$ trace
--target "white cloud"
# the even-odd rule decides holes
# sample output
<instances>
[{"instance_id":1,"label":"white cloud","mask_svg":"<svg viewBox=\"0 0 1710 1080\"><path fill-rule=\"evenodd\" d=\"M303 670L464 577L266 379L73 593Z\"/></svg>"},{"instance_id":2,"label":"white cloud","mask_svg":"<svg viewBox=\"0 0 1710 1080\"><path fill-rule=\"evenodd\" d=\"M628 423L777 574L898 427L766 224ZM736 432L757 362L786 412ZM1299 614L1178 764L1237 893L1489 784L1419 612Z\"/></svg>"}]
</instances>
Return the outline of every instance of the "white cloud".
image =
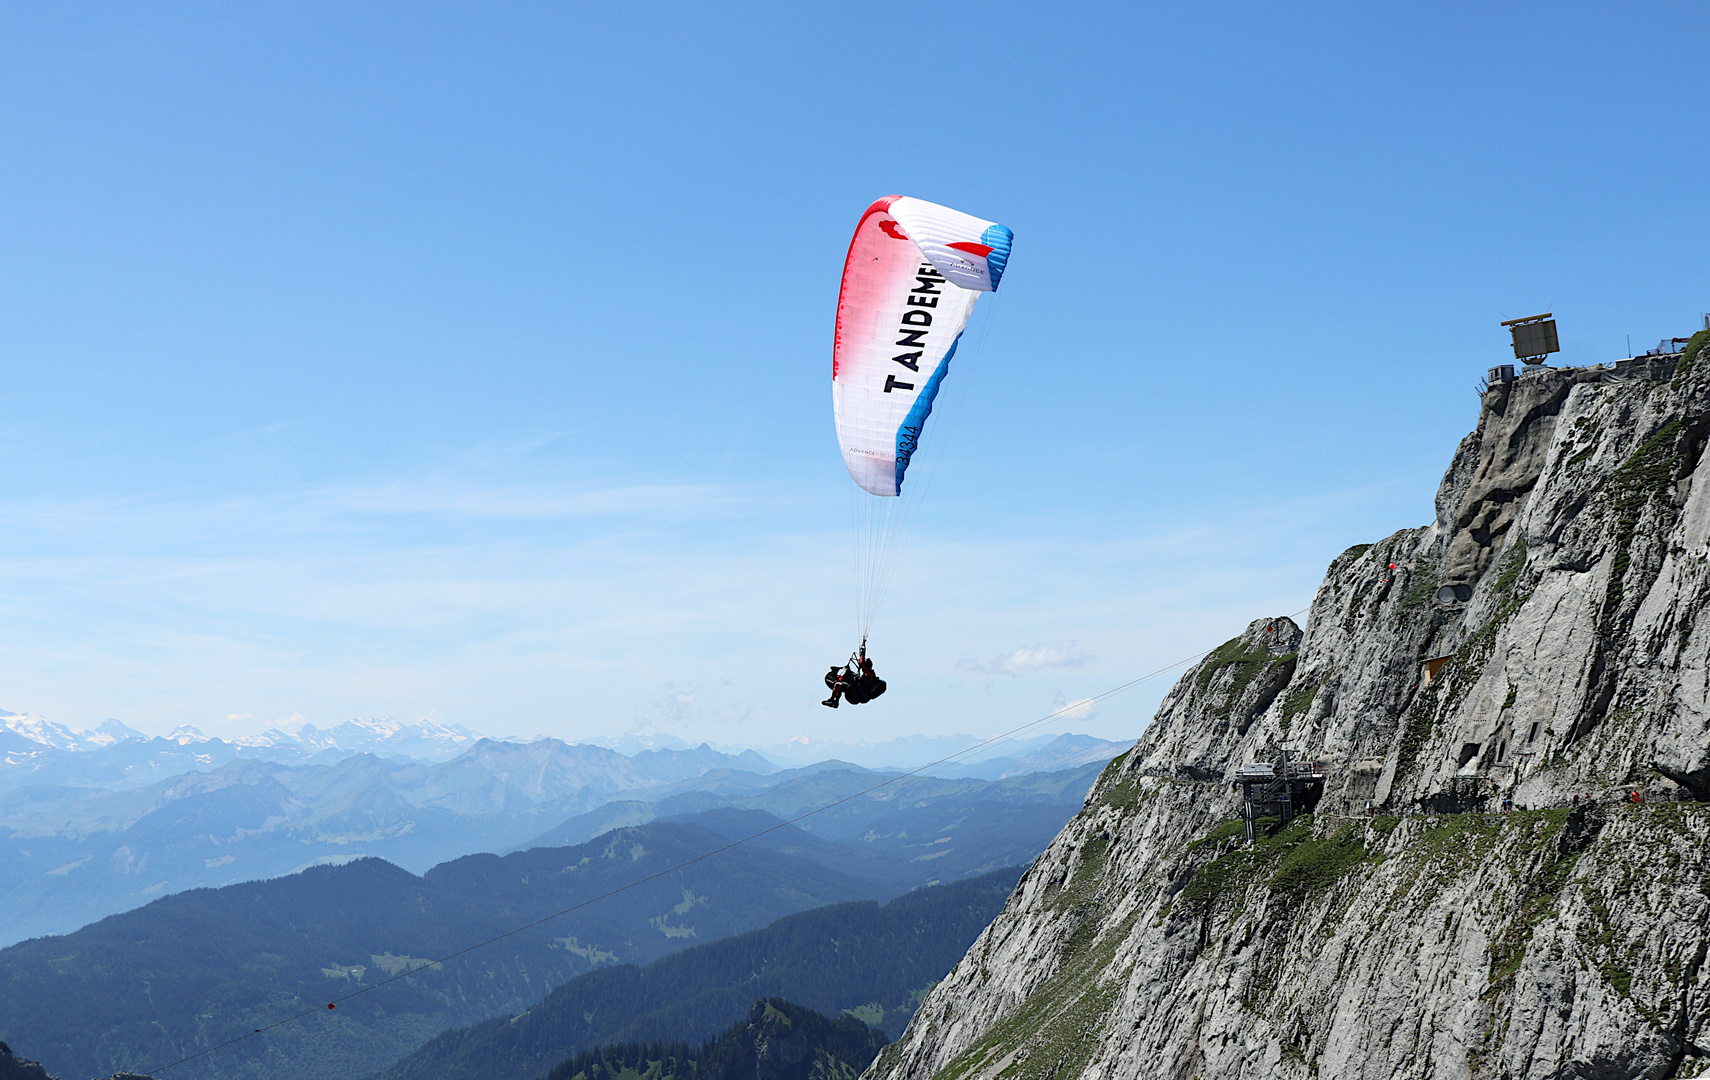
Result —
<instances>
[{"instance_id":1,"label":"white cloud","mask_svg":"<svg viewBox=\"0 0 1710 1080\"><path fill-rule=\"evenodd\" d=\"M1076 640L1070 639L1055 642L1021 647L996 657L988 663L982 663L966 655L956 663L957 669L966 673L984 675L1006 675L1014 677L1049 668L1078 668L1097 660L1096 656L1082 649Z\"/></svg>"},{"instance_id":2,"label":"white cloud","mask_svg":"<svg viewBox=\"0 0 1710 1080\"><path fill-rule=\"evenodd\" d=\"M1060 719L1087 720L1095 717L1098 712L1095 700L1091 698L1082 698L1069 700L1060 692L1054 697L1055 718Z\"/></svg>"}]
</instances>

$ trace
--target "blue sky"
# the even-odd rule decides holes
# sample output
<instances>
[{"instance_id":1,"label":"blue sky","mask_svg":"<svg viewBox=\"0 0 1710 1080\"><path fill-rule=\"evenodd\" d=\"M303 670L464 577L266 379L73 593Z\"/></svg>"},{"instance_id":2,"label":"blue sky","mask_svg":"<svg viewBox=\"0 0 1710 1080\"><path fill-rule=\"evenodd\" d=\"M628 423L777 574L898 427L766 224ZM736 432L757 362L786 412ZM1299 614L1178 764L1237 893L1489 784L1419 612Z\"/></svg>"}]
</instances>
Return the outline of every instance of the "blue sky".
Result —
<instances>
[{"instance_id":1,"label":"blue sky","mask_svg":"<svg viewBox=\"0 0 1710 1080\"><path fill-rule=\"evenodd\" d=\"M111 715L149 731L187 723L230 736L298 715L326 725L353 715L433 716L494 733L588 736L650 730L727 743L1004 729L1216 644L1255 618L1300 609L1342 548L1428 521L1437 478L1476 416L1475 381L1507 352L1500 319L1554 310L1567 364L1607 361L1697 327L1710 302L1704 259L1710 70L1696 50L1710 23L1701 5L577 5L184 5L16 5L0 16L0 448L0 705L84 727ZM892 192L937 201L1013 227L1017 245L983 347L959 362L940 399L933 485L872 645L893 692L862 710L821 710L819 674L853 645L848 490L829 421L829 345L841 258L861 209ZM1163 678L1062 725L1118 738L1137 733L1168 684Z\"/></svg>"}]
</instances>

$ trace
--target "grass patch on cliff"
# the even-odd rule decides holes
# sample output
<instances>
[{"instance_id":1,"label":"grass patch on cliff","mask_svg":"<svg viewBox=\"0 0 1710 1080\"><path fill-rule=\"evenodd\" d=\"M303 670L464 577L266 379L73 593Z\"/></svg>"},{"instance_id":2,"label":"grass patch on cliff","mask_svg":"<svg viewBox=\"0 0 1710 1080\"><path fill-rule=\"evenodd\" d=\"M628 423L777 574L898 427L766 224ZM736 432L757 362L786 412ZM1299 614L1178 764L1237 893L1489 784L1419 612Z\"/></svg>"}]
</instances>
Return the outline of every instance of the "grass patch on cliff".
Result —
<instances>
[{"instance_id":1,"label":"grass patch on cliff","mask_svg":"<svg viewBox=\"0 0 1710 1080\"><path fill-rule=\"evenodd\" d=\"M1269 658L1269 652L1261 648L1256 653L1248 654L1244 642L1238 637L1227 641L1212 651L1204 660L1195 676L1195 682L1201 690L1207 689L1212 680L1220 670L1233 664L1253 662Z\"/></svg>"},{"instance_id":2,"label":"grass patch on cliff","mask_svg":"<svg viewBox=\"0 0 1710 1080\"><path fill-rule=\"evenodd\" d=\"M1432 558L1422 558L1417 560L1408 575L1408 580L1397 605L1400 611L1404 612L1421 608L1432 599L1440 583L1440 569L1438 561Z\"/></svg>"},{"instance_id":3,"label":"grass patch on cliff","mask_svg":"<svg viewBox=\"0 0 1710 1080\"><path fill-rule=\"evenodd\" d=\"M1604 511L1612 517L1612 547L1614 558L1607 585L1601 628L1607 637L1618 629L1619 612L1626 594L1626 576L1631 564L1638 523L1646 507L1669 492L1673 483L1673 473L1679 457L1675 444L1684 422L1678 418L1665 424L1639 447L1610 477L1604 490ZM1645 593L1651 585L1648 580L1634 592Z\"/></svg>"},{"instance_id":4,"label":"grass patch on cliff","mask_svg":"<svg viewBox=\"0 0 1710 1080\"><path fill-rule=\"evenodd\" d=\"M1523 536L1517 538L1513 547L1504 554L1504 567L1494 585L1494 591L1506 597L1511 594L1525 566L1527 551L1527 545Z\"/></svg>"},{"instance_id":5,"label":"grass patch on cliff","mask_svg":"<svg viewBox=\"0 0 1710 1080\"><path fill-rule=\"evenodd\" d=\"M1419 850L1443 873L1457 875L1484 857L1495 842L1503 826L1502 816L1477 813L1462 813L1430 818L1419 842Z\"/></svg>"},{"instance_id":6,"label":"grass patch on cliff","mask_svg":"<svg viewBox=\"0 0 1710 1080\"><path fill-rule=\"evenodd\" d=\"M1333 574L1340 568L1362 556L1374 546L1372 543L1355 544L1332 560L1327 574Z\"/></svg>"},{"instance_id":7,"label":"grass patch on cliff","mask_svg":"<svg viewBox=\"0 0 1710 1080\"><path fill-rule=\"evenodd\" d=\"M1239 666L1236 676L1237 683L1242 687L1253 678L1260 670L1274 662L1293 658L1295 654L1291 653L1281 657L1275 656L1262 645L1249 652L1240 637L1224 643L1207 656L1195 678L1200 690L1208 689L1215 676L1226 667ZM1231 688L1230 697L1236 696L1239 690Z\"/></svg>"},{"instance_id":8,"label":"grass patch on cliff","mask_svg":"<svg viewBox=\"0 0 1710 1080\"><path fill-rule=\"evenodd\" d=\"M1299 689L1284 699L1280 719L1280 727L1285 733L1289 730L1294 720L1303 715L1309 710L1320 688L1317 683Z\"/></svg>"},{"instance_id":9,"label":"grass patch on cliff","mask_svg":"<svg viewBox=\"0 0 1710 1080\"><path fill-rule=\"evenodd\" d=\"M1439 679L1421 689L1408 704L1403 714L1403 732L1398 749L1395 776L1398 781L1411 774L1415 767L1420 753L1429 742L1434 729L1436 716L1444 683Z\"/></svg>"},{"instance_id":10,"label":"grass patch on cliff","mask_svg":"<svg viewBox=\"0 0 1710 1080\"><path fill-rule=\"evenodd\" d=\"M1671 386L1677 390L1690 374L1706 345L1710 343L1710 330L1701 330L1694 333L1688 341L1677 364L1675 375Z\"/></svg>"},{"instance_id":11,"label":"grass patch on cliff","mask_svg":"<svg viewBox=\"0 0 1710 1080\"><path fill-rule=\"evenodd\" d=\"M1120 811L1131 811L1141 802L1138 777L1130 777L1109 787L1099 798L1102 803Z\"/></svg>"},{"instance_id":12,"label":"grass patch on cliff","mask_svg":"<svg viewBox=\"0 0 1710 1080\"><path fill-rule=\"evenodd\" d=\"M1136 751L1134 747L1110 760L1093 785L1093 790L1100 793L1095 800L1123 811L1130 811L1141 802L1139 775L1117 780L1128 757Z\"/></svg>"},{"instance_id":13,"label":"grass patch on cliff","mask_svg":"<svg viewBox=\"0 0 1710 1080\"><path fill-rule=\"evenodd\" d=\"M1597 969L1603 980L1622 997L1631 997L1634 963L1643 963L1642 955L1627 941L1608 901L1590 881L1581 888L1582 899L1591 917L1581 925L1577 935L1584 946L1598 957ZM1624 882L1619 892L1625 892L1630 882Z\"/></svg>"},{"instance_id":14,"label":"grass patch on cliff","mask_svg":"<svg viewBox=\"0 0 1710 1080\"><path fill-rule=\"evenodd\" d=\"M1233 676L1221 693L1221 700L1209 703L1209 710L1219 721L1227 721L1246 688L1262 674L1292 663L1297 659L1297 652L1274 655L1262 645L1255 645L1251 652L1240 637L1226 642L1207 656L1194 676L1196 684L1202 692L1209 692L1214 679L1226 668L1234 668Z\"/></svg>"},{"instance_id":15,"label":"grass patch on cliff","mask_svg":"<svg viewBox=\"0 0 1710 1080\"><path fill-rule=\"evenodd\" d=\"M1272 818L1253 845L1232 849L1198 869L1180 895L1181 904L1200 917L1208 915L1225 893L1237 888L1243 890L1261 880L1272 893L1298 900L1327 891L1368 855L1359 831L1347 827L1330 837L1314 837L1312 815L1302 815L1286 828L1276 829ZM1240 835L1245 824L1238 820L1225 823L1199 843L1225 840Z\"/></svg>"},{"instance_id":16,"label":"grass patch on cliff","mask_svg":"<svg viewBox=\"0 0 1710 1080\"><path fill-rule=\"evenodd\" d=\"M1245 852L1238 851L1222 856L1196 871L1186 887L1180 893L1180 902L1199 916L1207 915L1233 877L1244 881L1248 876L1248 859Z\"/></svg>"},{"instance_id":17,"label":"grass patch on cliff","mask_svg":"<svg viewBox=\"0 0 1710 1080\"><path fill-rule=\"evenodd\" d=\"M1297 898L1324 892L1336 884L1342 876L1365 858L1366 850L1360 835L1349 828L1332 838L1309 838L1299 843L1280 857L1267 882L1273 892L1285 893Z\"/></svg>"},{"instance_id":18,"label":"grass patch on cliff","mask_svg":"<svg viewBox=\"0 0 1710 1080\"><path fill-rule=\"evenodd\" d=\"M1101 771L1098 782L1103 782L1120 771L1128 756L1134 752L1134 746L1115 757Z\"/></svg>"},{"instance_id":19,"label":"grass patch on cliff","mask_svg":"<svg viewBox=\"0 0 1710 1080\"><path fill-rule=\"evenodd\" d=\"M1234 818L1220 823L1212 829L1208 831L1206 835L1195 841L1190 845L1189 850L1193 850L1209 845L1218 844L1233 838L1243 835L1245 828L1244 818Z\"/></svg>"}]
</instances>

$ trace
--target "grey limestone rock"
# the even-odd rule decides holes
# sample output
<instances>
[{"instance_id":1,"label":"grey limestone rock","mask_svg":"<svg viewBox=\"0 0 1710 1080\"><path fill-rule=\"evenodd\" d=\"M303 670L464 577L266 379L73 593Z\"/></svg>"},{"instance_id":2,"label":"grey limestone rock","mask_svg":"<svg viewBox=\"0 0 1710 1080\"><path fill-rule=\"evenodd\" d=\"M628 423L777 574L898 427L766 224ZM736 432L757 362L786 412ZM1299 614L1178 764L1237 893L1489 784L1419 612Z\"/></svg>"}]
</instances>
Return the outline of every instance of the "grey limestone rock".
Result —
<instances>
[{"instance_id":1,"label":"grey limestone rock","mask_svg":"<svg viewBox=\"0 0 1710 1080\"><path fill-rule=\"evenodd\" d=\"M1484 393L1477 428L1459 447L1438 494L1435 522L1348 550L1331 564L1302 629L1286 618L1259 619L1180 678L1133 750L1110 764L1076 817L1022 879L1006 908L867 1073L867 1080L1117 1077L1344 1078L1673 1078L1710 1075L1710 492L1703 451L1710 432L1710 360L1690 365L1669 359L1605 368L1532 371ZM1244 843L1234 771L1281 749L1318 764L1328 779L1313 813Z\"/></svg>"}]
</instances>

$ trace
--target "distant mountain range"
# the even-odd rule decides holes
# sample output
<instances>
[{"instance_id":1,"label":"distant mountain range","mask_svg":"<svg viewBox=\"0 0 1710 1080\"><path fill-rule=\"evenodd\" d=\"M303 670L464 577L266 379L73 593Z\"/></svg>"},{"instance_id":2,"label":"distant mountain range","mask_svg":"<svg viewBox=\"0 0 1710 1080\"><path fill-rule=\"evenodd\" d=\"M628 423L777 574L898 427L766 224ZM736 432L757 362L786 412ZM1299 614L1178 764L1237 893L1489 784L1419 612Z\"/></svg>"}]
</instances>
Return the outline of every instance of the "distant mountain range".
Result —
<instances>
[{"instance_id":1,"label":"distant mountain range","mask_svg":"<svg viewBox=\"0 0 1710 1080\"><path fill-rule=\"evenodd\" d=\"M761 780L740 766L764 763L711 750L653 751L628 757L606 749L547 740L519 744L480 740L456 757L436 765L357 754L325 765L234 758L206 771L179 772L144 786L130 786L134 777L161 766L162 739L61 754L125 776L117 790L60 784L24 784L0 793L0 945L45 933L65 933L90 921L180 890L276 876L314 865L377 854L416 871L468 852L505 850L563 820L630 793L656 791L715 770ZM165 745L176 753L191 753L206 745Z\"/></svg>"},{"instance_id":2,"label":"distant mountain range","mask_svg":"<svg viewBox=\"0 0 1710 1080\"><path fill-rule=\"evenodd\" d=\"M385 757L404 757L428 761L446 760L480 740L482 736L460 725L421 719L405 723L387 718L356 718L321 731L313 723L305 723L292 732L274 727L256 735L241 736L233 740L234 745L248 749L268 748L313 755L329 750L344 753L372 753ZM185 731L201 735L192 728L180 728Z\"/></svg>"},{"instance_id":3,"label":"distant mountain range","mask_svg":"<svg viewBox=\"0 0 1710 1080\"><path fill-rule=\"evenodd\" d=\"M542 1080L613 1080L630 1077L649 1080L857 1080L888 1042L884 1036L852 1016L829 1017L779 998L755 1001L746 1019L696 1049L682 1043L621 1043L590 1050L564 1061L548 1072Z\"/></svg>"},{"instance_id":4,"label":"distant mountain range","mask_svg":"<svg viewBox=\"0 0 1710 1080\"><path fill-rule=\"evenodd\" d=\"M1031 850L1034 839L1044 842L1076 811L1104 763L1097 762L1074 769L990 781L882 774L835 762L774 775L764 784L743 785L739 776L713 773L679 784L652 800L615 800L585 814L572 817L517 848L581 843L611 828L693 813L711 827L734 831L818 811L799 823L803 833L916 862L941 864L941 881L1007 864L981 862L990 852L972 842L975 836L988 836L997 851ZM745 820L740 810L759 815Z\"/></svg>"},{"instance_id":5,"label":"distant mountain range","mask_svg":"<svg viewBox=\"0 0 1710 1080\"><path fill-rule=\"evenodd\" d=\"M432 762L450 759L481 740L482 736L459 725L423 719L407 723L383 718L356 718L324 730L308 722L291 731L275 728L229 741L206 735L186 724L163 736L151 737L110 718L91 730L77 730L39 716L0 711L0 791L31 783L61 783L109 787L133 786L199 767L216 766L241 758L286 762L331 762L359 753Z\"/></svg>"},{"instance_id":6,"label":"distant mountain range","mask_svg":"<svg viewBox=\"0 0 1710 1080\"><path fill-rule=\"evenodd\" d=\"M186 724L163 736L150 737L111 717L90 731L74 729L39 716L0 711L0 792L32 782L112 787L142 785L189 769L222 765L241 758L288 763L330 763L358 753L428 762L448 761L486 737L463 726L425 719L403 722L387 718L355 718L325 730L308 723L222 740ZM764 747L720 751L703 743L698 747L671 735L595 738L580 742L634 758L649 752L711 750L739 759L746 770L762 773L834 760L882 771L912 769L956 755L965 755L932 768L935 775L996 779L1033 771L1053 771L1113 757L1132 745L1081 735L1047 735L1005 741L974 750L982 741L972 735L906 736L875 744L803 737ZM100 762L100 752L127 747L127 751ZM533 741L507 737L503 742Z\"/></svg>"},{"instance_id":7,"label":"distant mountain range","mask_svg":"<svg viewBox=\"0 0 1710 1080\"><path fill-rule=\"evenodd\" d=\"M313 865L376 855L414 872L467 853L580 843L613 828L716 809L759 810L787 819L868 789L889 776L835 760L782 771L760 753L660 745L626 754L600 746L541 739L528 743L482 739L455 725L364 720L229 743L182 727L170 737L145 738L114 719L83 733L35 716L0 715L6 758L0 765L0 946L41 934L60 933L184 889L219 886L291 873ZM910 777L852 805L838 806L806 823L808 832L834 839L871 833L866 849L940 863L942 881L1005 864L1043 844L1062 824L1115 744L1067 734L1047 741L1022 756L984 763L1008 779ZM955 850L910 850L955 821L967 821ZM1029 771L1090 759L1093 773ZM443 761L429 759L459 745L462 749ZM991 843L970 842L983 828ZM369 745L385 753L354 752Z\"/></svg>"},{"instance_id":8,"label":"distant mountain range","mask_svg":"<svg viewBox=\"0 0 1710 1080\"><path fill-rule=\"evenodd\" d=\"M1050 771L1071 768L1094 761L1107 761L1128 749L1132 742L1114 742L1085 735L1043 735L1020 739L1010 739L982 746L984 740L969 734L934 736L910 735L875 744L803 737L757 748L769 759L783 765L799 767L830 759L879 770L910 770L958 755L962 756L931 768L934 776L997 779L1034 771ZM656 737L649 742L657 746L673 745L667 738Z\"/></svg>"},{"instance_id":9,"label":"distant mountain range","mask_svg":"<svg viewBox=\"0 0 1710 1080\"><path fill-rule=\"evenodd\" d=\"M44 751L86 752L129 741L146 740L147 736L110 717L92 730L76 730L31 714L21 714L0 709L0 765L14 765Z\"/></svg>"},{"instance_id":10,"label":"distant mountain range","mask_svg":"<svg viewBox=\"0 0 1710 1080\"><path fill-rule=\"evenodd\" d=\"M689 818L612 831L584 845L454 859L418 877L375 858L266 881L180 893L59 937L40 938L0 950L0 1039L28 1050L61 1076L103 1075L125 1069L144 1071L402 971L422 968L406 980L174 1070L173 1077L341 1080L381 1069L441 1031L525 1008L574 976L612 962L646 964L684 947L762 927L792 912L851 900L896 895L901 884L849 874L850 851L782 828L762 842L731 847L727 834ZM899 966L902 991L873 992L883 1008L942 972L927 975ZM467 957L427 968L428 961L501 934L505 937ZM873 951L856 965L870 971L900 963ZM789 970L812 972L825 964L805 960ZM566 909L569 913L515 933L509 932ZM640 882L617 897L598 899L617 887ZM933 872L918 864L917 881Z\"/></svg>"}]
</instances>

